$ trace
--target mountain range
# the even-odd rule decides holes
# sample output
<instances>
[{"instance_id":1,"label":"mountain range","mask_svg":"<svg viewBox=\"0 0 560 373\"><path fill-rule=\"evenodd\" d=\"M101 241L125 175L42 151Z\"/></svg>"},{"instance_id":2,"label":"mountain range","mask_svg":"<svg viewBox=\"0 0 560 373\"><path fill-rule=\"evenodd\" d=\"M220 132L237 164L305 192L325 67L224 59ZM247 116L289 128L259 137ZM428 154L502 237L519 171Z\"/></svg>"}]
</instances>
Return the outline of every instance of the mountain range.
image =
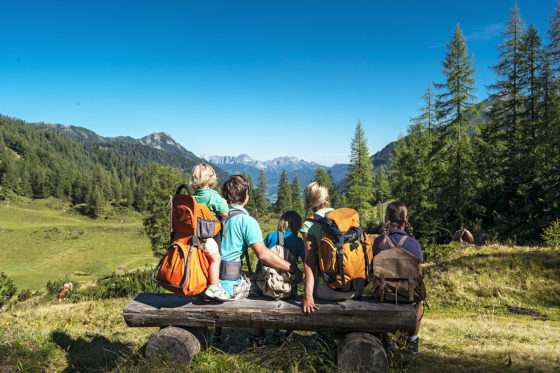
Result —
<instances>
[{"instance_id":1,"label":"mountain range","mask_svg":"<svg viewBox=\"0 0 560 373\"><path fill-rule=\"evenodd\" d=\"M330 167L307 161L291 156L278 157L267 161L254 160L248 154L242 154L238 156L219 156L205 154L198 156L185 148L168 134L164 132L157 132L138 139L128 136L104 137L84 127L58 124L48 124L41 122L31 123L34 127L49 129L84 144L85 147L98 146L109 148L119 154L131 157L141 166L145 166L151 162L179 168L188 173L196 163L208 162L213 165L220 180L224 180L231 174L245 173L252 176L257 185L261 169L264 173L268 186L269 200L275 200L281 173L285 169L291 182L297 175L302 188L312 181L316 168L320 166L332 175L335 184L339 190L343 189L348 171L348 164L336 164ZM371 157L373 165L376 169L383 165L387 165L394 146L394 141Z\"/></svg>"}]
</instances>

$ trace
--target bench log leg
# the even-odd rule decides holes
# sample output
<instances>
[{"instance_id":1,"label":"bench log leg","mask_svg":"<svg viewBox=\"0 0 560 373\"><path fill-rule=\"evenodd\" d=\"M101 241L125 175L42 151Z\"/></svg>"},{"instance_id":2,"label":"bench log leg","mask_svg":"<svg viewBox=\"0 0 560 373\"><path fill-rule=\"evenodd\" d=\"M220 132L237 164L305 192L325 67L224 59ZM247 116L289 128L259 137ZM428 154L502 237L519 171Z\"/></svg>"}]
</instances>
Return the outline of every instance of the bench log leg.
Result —
<instances>
[{"instance_id":1,"label":"bench log leg","mask_svg":"<svg viewBox=\"0 0 560 373\"><path fill-rule=\"evenodd\" d=\"M386 373L388 370L388 360L382 342L376 337L368 333L360 332L347 333L338 346L337 351L337 364L339 372L381 372Z\"/></svg>"},{"instance_id":2,"label":"bench log leg","mask_svg":"<svg viewBox=\"0 0 560 373\"><path fill-rule=\"evenodd\" d=\"M162 355L167 357L170 359L182 362L186 364L190 364L196 354L200 351L201 347L199 339L192 333L186 329L175 327L165 327L151 337L146 347L145 356L148 358L154 355Z\"/></svg>"}]
</instances>

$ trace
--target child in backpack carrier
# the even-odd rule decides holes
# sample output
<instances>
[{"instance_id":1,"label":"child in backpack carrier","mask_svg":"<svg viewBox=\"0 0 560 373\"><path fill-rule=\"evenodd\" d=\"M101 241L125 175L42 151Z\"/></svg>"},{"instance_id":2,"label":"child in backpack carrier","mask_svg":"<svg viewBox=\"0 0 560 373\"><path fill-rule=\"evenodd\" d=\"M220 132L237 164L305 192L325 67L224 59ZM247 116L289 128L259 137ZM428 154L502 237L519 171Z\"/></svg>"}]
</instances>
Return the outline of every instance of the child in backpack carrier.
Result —
<instances>
[{"instance_id":1,"label":"child in backpack carrier","mask_svg":"<svg viewBox=\"0 0 560 373\"><path fill-rule=\"evenodd\" d=\"M419 242L412 236L413 229L408 220L408 211L405 205L401 202L397 201L393 201L386 207L386 220L383 234L375 239L373 246L373 254L375 263L375 256L383 251L402 245L401 247L415 256L418 261L418 271L422 276L421 264L423 261L423 256L422 249ZM417 320L416 329L414 335L409 337L407 348L410 353L415 354L418 352L418 334L423 311L422 303L418 302L415 306L417 314ZM388 335L384 335L385 343L390 350L394 350L394 343ZM406 239L402 242L404 236Z\"/></svg>"},{"instance_id":2,"label":"child in backpack carrier","mask_svg":"<svg viewBox=\"0 0 560 373\"><path fill-rule=\"evenodd\" d=\"M196 189L194 196L197 202L201 204L206 205L215 217L219 218L227 216L229 210L226 202L213 188L217 185L217 180L215 172L211 165L203 163L195 166L192 172L193 179L192 184ZM219 244L212 238L210 238L202 241L202 250L208 257L210 261L209 270L209 285L204 293L207 297L223 300L227 300L231 298L229 294L221 287L219 278L220 264L221 260Z\"/></svg>"}]
</instances>

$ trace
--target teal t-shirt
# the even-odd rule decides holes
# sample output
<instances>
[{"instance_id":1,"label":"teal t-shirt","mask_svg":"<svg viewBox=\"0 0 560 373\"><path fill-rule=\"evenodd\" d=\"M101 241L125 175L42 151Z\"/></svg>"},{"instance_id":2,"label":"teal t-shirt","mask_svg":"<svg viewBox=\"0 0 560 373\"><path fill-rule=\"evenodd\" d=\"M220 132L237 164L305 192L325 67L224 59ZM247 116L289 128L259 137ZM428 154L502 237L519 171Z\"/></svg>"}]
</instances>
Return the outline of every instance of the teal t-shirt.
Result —
<instances>
[{"instance_id":1,"label":"teal t-shirt","mask_svg":"<svg viewBox=\"0 0 560 373\"><path fill-rule=\"evenodd\" d=\"M197 203L201 204L206 205L215 217L219 218L221 214L225 213L228 209L227 205L219 194L219 193L212 189L197 189L194 194Z\"/></svg>"},{"instance_id":2,"label":"teal t-shirt","mask_svg":"<svg viewBox=\"0 0 560 373\"><path fill-rule=\"evenodd\" d=\"M221 245L221 261L240 261L243 254L247 251L249 246L255 243L263 241L262 234L259 224L254 218L250 216L244 208L238 205L233 205L229 207L231 212L238 210L245 212L245 214L240 214L233 217L228 220L224 228L224 232ZM232 281L228 280L221 280L221 287L232 296L234 286L239 285L241 280Z\"/></svg>"}]
</instances>

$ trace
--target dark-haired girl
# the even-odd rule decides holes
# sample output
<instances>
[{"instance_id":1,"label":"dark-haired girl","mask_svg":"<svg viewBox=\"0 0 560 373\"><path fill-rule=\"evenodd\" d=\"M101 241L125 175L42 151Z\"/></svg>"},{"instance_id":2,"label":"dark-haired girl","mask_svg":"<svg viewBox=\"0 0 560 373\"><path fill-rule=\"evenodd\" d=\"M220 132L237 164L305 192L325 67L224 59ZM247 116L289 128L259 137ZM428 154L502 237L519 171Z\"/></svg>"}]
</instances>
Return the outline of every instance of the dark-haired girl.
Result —
<instances>
[{"instance_id":1,"label":"dark-haired girl","mask_svg":"<svg viewBox=\"0 0 560 373\"><path fill-rule=\"evenodd\" d=\"M396 247L404 235L409 237L402 245L403 248L413 254L418 258L418 267L420 274L422 274L421 265L423 261L423 254L420 244L412 235L413 229L408 220L408 211L406 207L402 202L394 201L387 206L386 213L386 220L384 228L384 234L374 240L373 251L374 261L377 254L384 250L391 249L387 240L391 240ZM416 329L414 335L409 337L408 348L409 352L416 354L418 351L418 334L423 310L421 302L415 305L417 313L417 320ZM390 341L388 344L391 345Z\"/></svg>"}]
</instances>

